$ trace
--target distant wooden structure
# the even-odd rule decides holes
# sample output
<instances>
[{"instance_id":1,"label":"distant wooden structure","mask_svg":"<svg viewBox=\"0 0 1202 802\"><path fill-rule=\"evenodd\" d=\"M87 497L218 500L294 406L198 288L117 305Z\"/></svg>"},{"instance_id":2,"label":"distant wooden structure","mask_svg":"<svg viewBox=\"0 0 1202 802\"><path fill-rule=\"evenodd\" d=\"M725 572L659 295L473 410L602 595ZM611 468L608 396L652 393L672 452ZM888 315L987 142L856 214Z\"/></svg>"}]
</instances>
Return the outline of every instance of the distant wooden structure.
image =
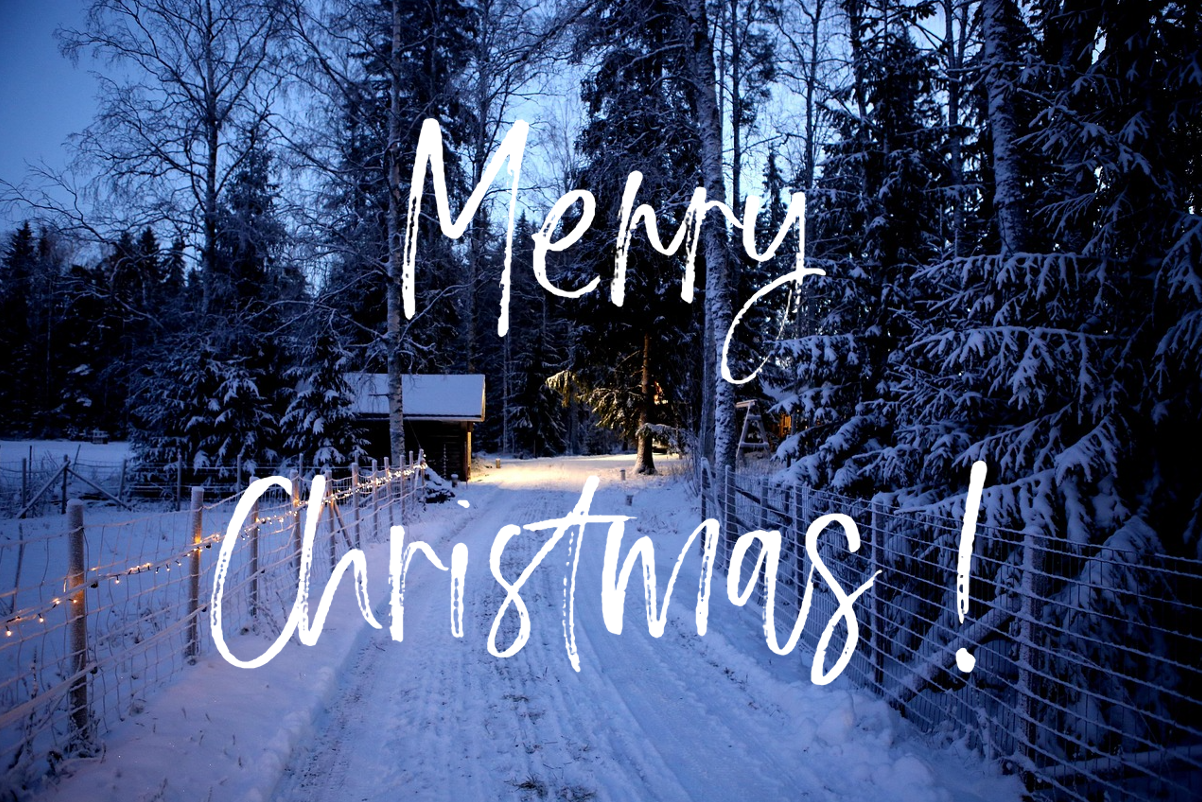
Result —
<instances>
[{"instance_id":1,"label":"distant wooden structure","mask_svg":"<svg viewBox=\"0 0 1202 802\"><path fill-rule=\"evenodd\" d=\"M446 479L453 474L466 481L471 477L473 426L485 419L485 376L478 374L415 374L402 376L402 384L406 448L415 452L420 448L424 451L427 464ZM369 454L376 456L388 455L390 451L388 412L388 377L382 373L348 373L346 378L355 392L354 412L367 437Z\"/></svg>"},{"instance_id":2,"label":"distant wooden structure","mask_svg":"<svg viewBox=\"0 0 1202 802\"><path fill-rule=\"evenodd\" d=\"M773 448L756 400L752 399L736 403L736 409L743 412L743 421L736 453L736 459L743 458L750 452L762 452L771 457Z\"/></svg>"}]
</instances>

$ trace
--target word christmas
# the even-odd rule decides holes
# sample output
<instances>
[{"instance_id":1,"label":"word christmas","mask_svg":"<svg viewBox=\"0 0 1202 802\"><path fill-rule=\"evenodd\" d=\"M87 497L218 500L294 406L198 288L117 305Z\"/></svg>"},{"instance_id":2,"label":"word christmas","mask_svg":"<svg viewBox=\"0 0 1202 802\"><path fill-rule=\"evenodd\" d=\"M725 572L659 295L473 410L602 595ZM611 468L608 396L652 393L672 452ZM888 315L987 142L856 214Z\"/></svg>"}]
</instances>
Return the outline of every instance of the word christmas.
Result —
<instances>
[{"instance_id":1,"label":"word christmas","mask_svg":"<svg viewBox=\"0 0 1202 802\"><path fill-rule=\"evenodd\" d=\"M488 652L499 659L516 655L530 638L530 615L520 592L545 557L566 537L568 553L564 579L563 628L567 656L574 670L581 671L575 638L576 574L588 524L607 526L602 576L601 605L606 629L621 635L627 586L637 561L641 561L648 629L656 639L664 633L671 596L681 567L699 534L702 538L702 560L695 616L698 636L706 634L710 591L719 533L718 521L709 518L693 531L680 551L660 606L657 596L654 544L649 536L639 538L618 565L627 516L593 514L590 509L599 479L590 476L574 509L565 517L524 525L504 525L496 535L488 557L492 575L506 594L494 617L488 637ZM849 663L860 634L853 603L872 586L878 572L848 594L821 559L817 539L833 524L842 528L850 552L860 549L860 536L854 520L843 514L826 514L813 521L805 534L805 549L811 563L800 611L784 646L778 642L775 620L775 598L782 537L778 531L755 530L739 537L733 549L726 585L728 599L738 607L748 603L762 571L765 590L763 629L768 647L781 656L793 651L804 629L811 605L816 570L838 600L816 646L811 673L811 682L822 685L833 681ZM216 567L210 609L212 636L219 652L232 665L245 668L261 667L277 655L295 631L304 645L316 645L341 577L351 569L359 608L368 625L381 630L367 595L367 560L362 549L350 549L335 566L310 624L309 589L315 536L325 489L324 477L315 476L306 510L296 598L282 632L265 652L252 660L240 660L229 651L222 628L222 594L234 548L255 502L273 485L291 493L291 481L279 476L254 481L240 499L223 540ZM403 526L391 528L389 568L391 635L395 641L403 641L406 579L414 557L420 552L436 570L450 572L451 635L462 639L468 548L463 542L453 545L449 568L425 541L407 542ZM507 545L524 530L552 533L514 582L502 576L501 561ZM519 631L512 643L502 651L497 643L499 625L512 606L519 618ZM827 649L840 621L847 627L843 650L829 671L824 670ZM747 582L741 582L742 566L751 548L759 545Z\"/></svg>"},{"instance_id":2,"label":"word christmas","mask_svg":"<svg viewBox=\"0 0 1202 802\"><path fill-rule=\"evenodd\" d=\"M645 203L633 208L643 176L637 170L628 176L622 199L611 300L616 306L623 306L628 253L635 227L642 221L650 244L662 255L673 256L685 245L686 265L681 287L681 300L691 303L694 296L697 242L705 214L717 208L731 225L742 230L743 248L750 257L762 263L775 256L792 225L798 225L798 245L794 269L774 279L754 293L733 318L722 345L721 368L723 378L734 385L750 382L764 365L739 380L729 372L728 355L731 340L743 317L763 298L777 288L795 282L799 289L806 275L826 275L821 269L804 267L804 234L805 194L792 193L785 217L769 247L761 254L756 247L756 223L762 202L758 196L747 196L742 220L722 201L707 200L706 188L696 188L674 237L666 247L659 236L655 210ZM447 194L441 129L437 121L429 118L423 123L416 151L408 201L402 268L402 303L407 319L415 313L414 274L421 206L427 170L431 175L441 233L457 240L467 228L505 161L511 180L506 246L502 274L498 335L505 336L509 327L509 312L512 244L521 166L530 125L518 119L503 140L456 219L452 218ZM533 269L538 282L548 293L565 298L577 298L597 288L600 276L580 288L568 290L557 287L548 278L546 263L547 252L562 252L578 241L592 224L597 202L589 191L577 189L564 194L551 208L540 231L534 234ZM572 230L554 239L564 214L579 202L582 213Z\"/></svg>"}]
</instances>

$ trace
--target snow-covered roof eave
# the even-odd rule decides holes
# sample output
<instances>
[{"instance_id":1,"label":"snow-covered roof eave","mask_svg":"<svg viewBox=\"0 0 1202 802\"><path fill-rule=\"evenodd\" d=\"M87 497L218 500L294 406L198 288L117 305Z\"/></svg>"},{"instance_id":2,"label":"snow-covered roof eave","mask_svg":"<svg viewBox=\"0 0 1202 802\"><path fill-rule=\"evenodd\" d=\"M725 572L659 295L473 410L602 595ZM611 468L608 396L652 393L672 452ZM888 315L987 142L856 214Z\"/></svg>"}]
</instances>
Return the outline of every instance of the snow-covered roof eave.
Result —
<instances>
[{"instance_id":1,"label":"snow-covered roof eave","mask_svg":"<svg viewBox=\"0 0 1202 802\"><path fill-rule=\"evenodd\" d=\"M404 399L404 417L410 421L483 422L485 414L485 377L481 374L407 374L402 376ZM387 373L347 373L347 380L355 392L353 411L359 416L371 419L386 418L388 414Z\"/></svg>"}]
</instances>

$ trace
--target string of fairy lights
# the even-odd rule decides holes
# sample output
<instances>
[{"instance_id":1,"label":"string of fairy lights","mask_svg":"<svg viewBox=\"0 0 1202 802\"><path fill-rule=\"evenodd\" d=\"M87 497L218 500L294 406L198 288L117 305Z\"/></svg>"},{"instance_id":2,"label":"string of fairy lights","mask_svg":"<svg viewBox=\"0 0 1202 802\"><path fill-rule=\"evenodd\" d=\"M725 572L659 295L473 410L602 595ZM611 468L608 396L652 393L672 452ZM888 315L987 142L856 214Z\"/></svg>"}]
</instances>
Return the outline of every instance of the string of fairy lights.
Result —
<instances>
[{"instance_id":1,"label":"string of fairy lights","mask_svg":"<svg viewBox=\"0 0 1202 802\"><path fill-rule=\"evenodd\" d=\"M203 536L185 549L162 559L135 564L120 569L103 571L98 567L89 568L83 588L95 590L104 582L116 586L129 577L147 573L164 574L184 569L184 561L220 543L225 532L211 532ZM351 480L328 484L322 506L334 506L347 499L358 496L373 495L380 488L385 487L399 479L403 482L424 474L427 466L424 460L408 467L380 472L372 478L362 479L356 484ZM4 621L5 639L14 637L16 626L35 623L45 625L49 614L64 604L77 604L79 591L77 586L39 605L34 605L12 613ZM253 521L246 524L239 536L240 540L250 539L252 531L271 524L296 523L305 507L301 504L279 514L257 515ZM214 510L236 499L236 495L202 508L202 510ZM104 528L111 528L122 524L107 524ZM342 489L336 488L337 484L345 484ZM287 527L281 527L275 531L284 531Z\"/></svg>"}]
</instances>

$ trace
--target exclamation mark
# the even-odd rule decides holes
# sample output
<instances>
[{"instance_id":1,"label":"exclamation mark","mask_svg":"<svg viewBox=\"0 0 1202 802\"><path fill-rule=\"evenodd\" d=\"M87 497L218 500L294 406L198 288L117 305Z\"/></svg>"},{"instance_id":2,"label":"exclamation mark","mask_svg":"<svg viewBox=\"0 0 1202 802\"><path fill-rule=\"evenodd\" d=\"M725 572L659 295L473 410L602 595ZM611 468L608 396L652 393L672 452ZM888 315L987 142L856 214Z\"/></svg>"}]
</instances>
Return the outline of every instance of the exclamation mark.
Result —
<instances>
[{"instance_id":1,"label":"exclamation mark","mask_svg":"<svg viewBox=\"0 0 1202 802\"><path fill-rule=\"evenodd\" d=\"M978 460L971 465L970 481L965 503L965 511L957 562L957 602L959 621L962 625L969 606L969 577L975 532L986 473L986 463ZM961 671L967 673L972 671L977 659L965 648L959 648L956 653L956 663Z\"/></svg>"}]
</instances>

